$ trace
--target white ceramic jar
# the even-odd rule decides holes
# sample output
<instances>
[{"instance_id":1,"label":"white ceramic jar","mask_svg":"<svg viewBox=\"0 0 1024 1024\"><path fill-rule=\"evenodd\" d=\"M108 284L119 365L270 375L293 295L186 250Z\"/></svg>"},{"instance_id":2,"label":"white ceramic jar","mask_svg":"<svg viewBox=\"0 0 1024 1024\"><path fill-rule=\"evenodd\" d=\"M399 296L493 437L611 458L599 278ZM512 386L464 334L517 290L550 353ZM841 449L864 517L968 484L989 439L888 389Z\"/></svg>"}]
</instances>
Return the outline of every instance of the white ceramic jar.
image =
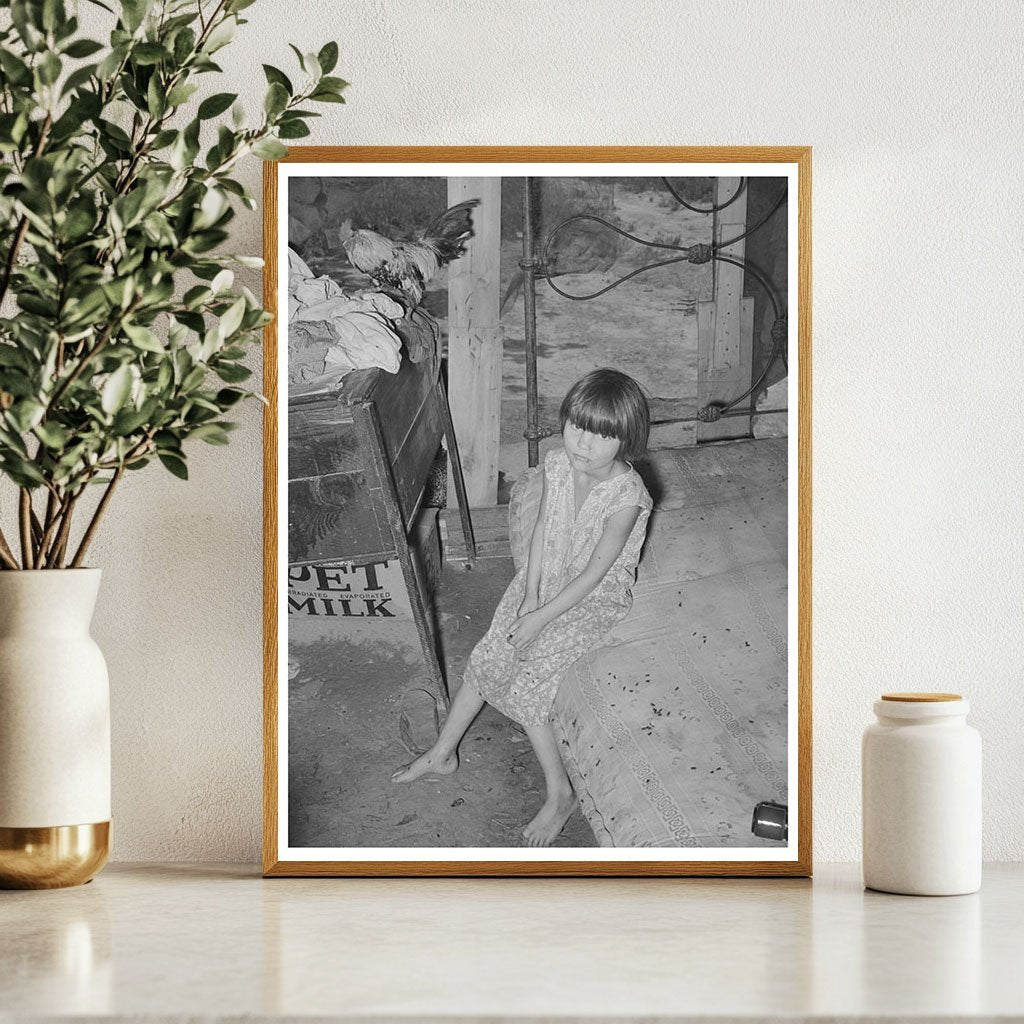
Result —
<instances>
[{"instance_id":1,"label":"white ceramic jar","mask_svg":"<svg viewBox=\"0 0 1024 1024\"><path fill-rule=\"evenodd\" d=\"M981 742L978 732L966 724L969 703L956 694L934 693L888 693L873 705L878 720L865 730L862 747L863 869L865 887L889 892L916 895L956 895L977 892L981 883Z\"/></svg>"}]
</instances>

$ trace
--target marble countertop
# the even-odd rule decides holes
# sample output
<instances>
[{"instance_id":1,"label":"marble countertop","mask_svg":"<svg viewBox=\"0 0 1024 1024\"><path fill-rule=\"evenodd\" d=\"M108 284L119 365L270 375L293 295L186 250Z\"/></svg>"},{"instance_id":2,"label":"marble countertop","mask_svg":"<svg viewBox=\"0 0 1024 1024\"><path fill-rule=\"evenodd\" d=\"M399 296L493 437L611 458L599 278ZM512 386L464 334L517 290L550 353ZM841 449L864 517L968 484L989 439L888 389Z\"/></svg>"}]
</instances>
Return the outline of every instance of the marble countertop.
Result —
<instances>
[{"instance_id":1,"label":"marble countertop","mask_svg":"<svg viewBox=\"0 0 1024 1024\"><path fill-rule=\"evenodd\" d=\"M452 1020L476 1017L725 1020L742 1017L826 1018L1024 1017L1024 865L989 864L980 894L945 898L901 897L863 891L858 865L821 865L811 880L681 879L265 879L250 865L121 864L108 867L93 884L75 889L0 894L0 1022L77 1015L160 1020L313 1017Z\"/></svg>"}]
</instances>

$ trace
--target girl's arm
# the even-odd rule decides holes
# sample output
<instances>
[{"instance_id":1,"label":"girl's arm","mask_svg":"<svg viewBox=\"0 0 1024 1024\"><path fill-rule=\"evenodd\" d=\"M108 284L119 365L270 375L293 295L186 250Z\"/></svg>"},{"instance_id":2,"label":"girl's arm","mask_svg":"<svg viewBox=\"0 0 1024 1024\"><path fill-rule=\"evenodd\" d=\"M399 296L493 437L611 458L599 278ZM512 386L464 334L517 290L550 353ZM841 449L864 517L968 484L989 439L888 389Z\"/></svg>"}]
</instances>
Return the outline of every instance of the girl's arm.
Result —
<instances>
[{"instance_id":1,"label":"girl's arm","mask_svg":"<svg viewBox=\"0 0 1024 1024\"><path fill-rule=\"evenodd\" d=\"M607 520L602 534L583 572L569 583L551 600L536 610L522 616L512 625L510 634L514 647L521 649L530 643L547 624L579 603L597 587L621 553L640 514L640 506L630 506L614 512Z\"/></svg>"},{"instance_id":2,"label":"girl's arm","mask_svg":"<svg viewBox=\"0 0 1024 1024\"><path fill-rule=\"evenodd\" d=\"M523 615L538 608L540 603L539 594L541 581L545 532L544 526L548 496L547 473L542 469L542 494L537 517L532 533L529 548L525 586L525 597L519 609L519 615Z\"/></svg>"}]
</instances>

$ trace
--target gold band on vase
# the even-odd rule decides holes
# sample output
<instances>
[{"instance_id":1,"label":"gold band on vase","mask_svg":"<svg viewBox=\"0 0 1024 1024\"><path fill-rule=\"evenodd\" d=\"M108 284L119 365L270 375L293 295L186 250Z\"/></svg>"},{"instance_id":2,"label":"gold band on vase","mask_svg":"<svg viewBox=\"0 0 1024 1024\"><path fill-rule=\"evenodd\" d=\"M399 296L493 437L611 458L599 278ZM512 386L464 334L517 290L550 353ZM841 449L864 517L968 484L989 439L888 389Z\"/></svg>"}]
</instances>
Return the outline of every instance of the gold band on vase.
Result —
<instances>
[{"instance_id":1,"label":"gold band on vase","mask_svg":"<svg viewBox=\"0 0 1024 1024\"><path fill-rule=\"evenodd\" d=\"M42 889L80 885L96 877L109 858L111 824L110 820L96 823L46 827L0 827L0 889Z\"/></svg>"}]
</instances>

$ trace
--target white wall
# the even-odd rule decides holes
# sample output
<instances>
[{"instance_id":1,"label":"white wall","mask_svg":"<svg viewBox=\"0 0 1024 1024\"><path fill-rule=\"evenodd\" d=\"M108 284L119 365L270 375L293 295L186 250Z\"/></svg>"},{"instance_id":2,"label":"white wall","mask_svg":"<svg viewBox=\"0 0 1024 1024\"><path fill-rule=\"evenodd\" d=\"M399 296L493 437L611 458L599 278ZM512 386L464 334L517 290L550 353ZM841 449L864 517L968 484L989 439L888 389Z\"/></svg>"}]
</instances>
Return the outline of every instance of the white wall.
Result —
<instances>
[{"instance_id":1,"label":"white wall","mask_svg":"<svg viewBox=\"0 0 1024 1024\"><path fill-rule=\"evenodd\" d=\"M820 860L859 858L859 740L875 695L886 689L953 689L968 695L985 742L986 857L1024 860L1024 739L1020 489L1024 464L1018 394L1024 367L1021 181L1021 9L1018 3L734 2L426 0L259 0L222 62L226 73L214 88L240 91L254 109L263 94L262 61L291 68L289 41L308 51L333 38L342 46L338 73L352 82L348 106L324 108L310 144L808 144L814 146L814 536L815 856ZM230 448L196 451L187 486L155 469L130 480L92 560L107 570L94 633L109 658L113 686L115 857L124 860L258 860L261 825L261 438L256 406ZM236 250L260 252L259 214L238 218Z\"/></svg>"}]
</instances>

